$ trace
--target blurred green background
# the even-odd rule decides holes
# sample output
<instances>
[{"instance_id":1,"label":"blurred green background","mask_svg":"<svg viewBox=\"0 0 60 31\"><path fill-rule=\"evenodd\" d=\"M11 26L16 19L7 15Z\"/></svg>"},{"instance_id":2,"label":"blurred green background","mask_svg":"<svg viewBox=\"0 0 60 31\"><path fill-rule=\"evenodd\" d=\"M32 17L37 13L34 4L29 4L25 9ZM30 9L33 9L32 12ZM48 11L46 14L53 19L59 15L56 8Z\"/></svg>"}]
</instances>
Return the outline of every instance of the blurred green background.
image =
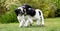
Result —
<instances>
[{"instance_id":1,"label":"blurred green background","mask_svg":"<svg viewBox=\"0 0 60 31\"><path fill-rule=\"evenodd\" d=\"M60 17L60 0L0 0L0 23L9 23L18 22L16 16L16 15L14 11L16 8L24 4L28 4L34 8L42 10L43 13L45 18L51 18Z\"/></svg>"}]
</instances>

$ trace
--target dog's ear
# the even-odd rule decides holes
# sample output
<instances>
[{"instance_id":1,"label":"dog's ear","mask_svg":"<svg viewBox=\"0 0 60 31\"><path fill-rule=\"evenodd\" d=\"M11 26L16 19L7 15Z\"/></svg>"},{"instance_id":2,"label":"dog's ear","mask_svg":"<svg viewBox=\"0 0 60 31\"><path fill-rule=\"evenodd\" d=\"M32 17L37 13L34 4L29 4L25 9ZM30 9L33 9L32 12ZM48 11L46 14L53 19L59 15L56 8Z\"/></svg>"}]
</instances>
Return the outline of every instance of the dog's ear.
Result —
<instances>
[{"instance_id":1,"label":"dog's ear","mask_svg":"<svg viewBox=\"0 0 60 31\"><path fill-rule=\"evenodd\" d=\"M17 11L18 10L15 10L15 13L18 17Z\"/></svg>"},{"instance_id":2,"label":"dog's ear","mask_svg":"<svg viewBox=\"0 0 60 31\"><path fill-rule=\"evenodd\" d=\"M15 12L18 17L18 14L20 14L20 9L16 9Z\"/></svg>"}]
</instances>

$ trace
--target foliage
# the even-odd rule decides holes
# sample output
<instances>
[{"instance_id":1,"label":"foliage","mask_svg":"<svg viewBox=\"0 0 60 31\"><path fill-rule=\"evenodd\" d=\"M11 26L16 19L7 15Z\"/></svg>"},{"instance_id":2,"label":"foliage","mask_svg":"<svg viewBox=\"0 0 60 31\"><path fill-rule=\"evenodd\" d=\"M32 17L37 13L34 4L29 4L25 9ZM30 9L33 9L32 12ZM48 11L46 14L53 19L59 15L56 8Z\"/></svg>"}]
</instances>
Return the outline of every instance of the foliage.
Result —
<instances>
[{"instance_id":1,"label":"foliage","mask_svg":"<svg viewBox=\"0 0 60 31\"><path fill-rule=\"evenodd\" d=\"M60 17L60 0L57 0L57 11L55 12L56 16L56 17Z\"/></svg>"},{"instance_id":2,"label":"foliage","mask_svg":"<svg viewBox=\"0 0 60 31\"><path fill-rule=\"evenodd\" d=\"M60 9L57 9L56 13L55 11L56 17L60 17Z\"/></svg>"},{"instance_id":3,"label":"foliage","mask_svg":"<svg viewBox=\"0 0 60 31\"><path fill-rule=\"evenodd\" d=\"M0 16L0 23L6 23L17 22L17 17L16 19L15 11L14 11L16 7L17 6L11 5L13 6L10 6L14 8L10 8L10 11L5 13L5 14Z\"/></svg>"},{"instance_id":4,"label":"foliage","mask_svg":"<svg viewBox=\"0 0 60 31\"><path fill-rule=\"evenodd\" d=\"M13 13L15 12L7 12L6 14L1 16L0 19L0 23L6 23L17 22L17 19L15 14Z\"/></svg>"},{"instance_id":5,"label":"foliage","mask_svg":"<svg viewBox=\"0 0 60 31\"><path fill-rule=\"evenodd\" d=\"M6 8L4 5L6 0L0 0L0 15L5 13L6 11L5 12Z\"/></svg>"}]
</instances>

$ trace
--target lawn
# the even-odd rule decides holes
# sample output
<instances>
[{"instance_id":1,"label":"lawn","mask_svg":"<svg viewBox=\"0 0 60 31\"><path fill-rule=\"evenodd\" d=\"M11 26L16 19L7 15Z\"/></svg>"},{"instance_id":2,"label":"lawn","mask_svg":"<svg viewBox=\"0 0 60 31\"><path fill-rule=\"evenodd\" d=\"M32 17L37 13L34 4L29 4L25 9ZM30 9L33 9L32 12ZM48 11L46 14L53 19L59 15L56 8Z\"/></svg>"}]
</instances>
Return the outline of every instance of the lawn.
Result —
<instances>
[{"instance_id":1,"label":"lawn","mask_svg":"<svg viewBox=\"0 0 60 31\"><path fill-rule=\"evenodd\" d=\"M26 28L26 27L19 28L18 25L19 27L19 23L12 23L4 24L0 24L0 31L60 31L60 18L47 18L49 19L45 19L45 26L43 27L41 26L39 27L38 28L34 22L33 26L29 27Z\"/></svg>"}]
</instances>

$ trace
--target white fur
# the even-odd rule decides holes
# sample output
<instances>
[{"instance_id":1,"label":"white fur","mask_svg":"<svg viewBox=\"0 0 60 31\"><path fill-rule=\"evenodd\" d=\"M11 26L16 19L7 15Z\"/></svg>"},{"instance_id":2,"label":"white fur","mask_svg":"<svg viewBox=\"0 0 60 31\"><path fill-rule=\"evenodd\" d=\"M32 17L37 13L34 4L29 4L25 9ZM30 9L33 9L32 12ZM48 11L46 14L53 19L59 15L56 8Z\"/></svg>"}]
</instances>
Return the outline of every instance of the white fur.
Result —
<instances>
[{"instance_id":1,"label":"white fur","mask_svg":"<svg viewBox=\"0 0 60 31\"><path fill-rule=\"evenodd\" d=\"M25 21L24 16L25 15L20 16L22 15L18 15L17 18L19 22L19 27L22 27Z\"/></svg>"}]
</instances>

